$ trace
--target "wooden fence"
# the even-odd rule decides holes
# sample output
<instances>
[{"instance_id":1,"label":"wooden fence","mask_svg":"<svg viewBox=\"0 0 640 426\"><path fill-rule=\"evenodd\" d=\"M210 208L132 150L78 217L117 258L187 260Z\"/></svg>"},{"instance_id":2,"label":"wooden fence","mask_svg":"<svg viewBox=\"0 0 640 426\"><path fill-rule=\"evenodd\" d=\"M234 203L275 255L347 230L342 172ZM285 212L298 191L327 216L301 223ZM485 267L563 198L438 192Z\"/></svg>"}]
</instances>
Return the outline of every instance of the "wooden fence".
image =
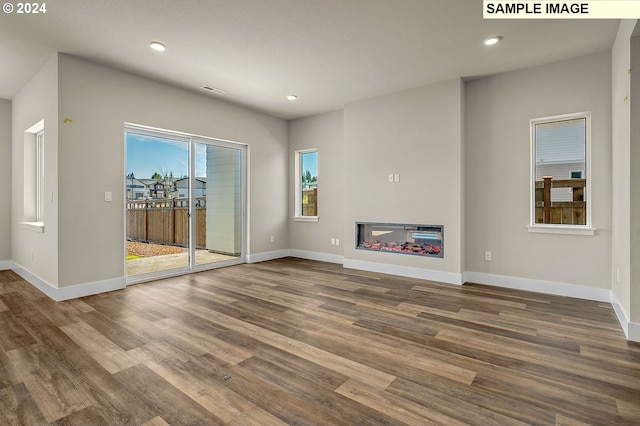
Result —
<instances>
[{"instance_id":1,"label":"wooden fence","mask_svg":"<svg viewBox=\"0 0 640 426\"><path fill-rule=\"evenodd\" d=\"M171 199L127 200L126 226L127 232L127 240L138 241L187 247L189 243L189 203L188 198ZM206 248L206 197L196 197L195 219L196 227L196 248Z\"/></svg>"},{"instance_id":2,"label":"wooden fence","mask_svg":"<svg viewBox=\"0 0 640 426\"><path fill-rule=\"evenodd\" d=\"M584 192L586 184L586 179L577 179L555 180L550 176L544 176L543 180L535 182L535 223L556 224L586 225L586 203L584 199ZM571 188L573 201L551 202L551 188Z\"/></svg>"},{"instance_id":3,"label":"wooden fence","mask_svg":"<svg viewBox=\"0 0 640 426\"><path fill-rule=\"evenodd\" d=\"M307 189L303 190L302 215L305 216L317 216L317 187L312 189Z\"/></svg>"}]
</instances>

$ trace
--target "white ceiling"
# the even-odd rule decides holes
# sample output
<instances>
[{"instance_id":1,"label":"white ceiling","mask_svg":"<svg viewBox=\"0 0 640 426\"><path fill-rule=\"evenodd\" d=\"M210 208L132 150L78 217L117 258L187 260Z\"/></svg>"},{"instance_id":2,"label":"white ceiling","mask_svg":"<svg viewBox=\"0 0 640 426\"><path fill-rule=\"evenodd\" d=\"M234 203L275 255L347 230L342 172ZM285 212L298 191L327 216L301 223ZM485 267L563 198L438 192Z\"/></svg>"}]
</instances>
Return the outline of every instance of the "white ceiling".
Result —
<instances>
[{"instance_id":1,"label":"white ceiling","mask_svg":"<svg viewBox=\"0 0 640 426\"><path fill-rule=\"evenodd\" d=\"M288 119L339 109L350 102L453 78L479 76L542 64L611 49L619 20L482 20L482 0L54 0L46 3L46 13L37 15L0 14L0 98L12 99L36 71L57 51L76 55L204 94L200 87L206 84L227 91L224 95L206 94ZM499 45L487 49L482 43L484 38L497 34L505 37ZM167 51L160 53L150 50L149 43L153 39L166 43ZM287 101L285 95L294 93L299 96L298 101Z\"/></svg>"}]
</instances>

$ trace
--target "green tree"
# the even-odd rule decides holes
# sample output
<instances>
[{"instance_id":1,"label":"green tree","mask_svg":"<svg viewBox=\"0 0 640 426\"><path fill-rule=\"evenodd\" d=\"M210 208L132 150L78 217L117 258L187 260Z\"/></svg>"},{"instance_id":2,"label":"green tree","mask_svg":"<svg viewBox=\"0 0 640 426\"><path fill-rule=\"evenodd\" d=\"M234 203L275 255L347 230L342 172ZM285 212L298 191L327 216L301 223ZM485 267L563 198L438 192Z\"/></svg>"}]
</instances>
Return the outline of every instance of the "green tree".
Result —
<instances>
[{"instance_id":1,"label":"green tree","mask_svg":"<svg viewBox=\"0 0 640 426\"><path fill-rule=\"evenodd\" d=\"M160 173L156 172L151 176L151 179L162 180L163 178L163 177Z\"/></svg>"},{"instance_id":2,"label":"green tree","mask_svg":"<svg viewBox=\"0 0 640 426\"><path fill-rule=\"evenodd\" d=\"M304 177L303 182L312 182L311 178L311 174L310 170L306 170L305 173Z\"/></svg>"}]
</instances>

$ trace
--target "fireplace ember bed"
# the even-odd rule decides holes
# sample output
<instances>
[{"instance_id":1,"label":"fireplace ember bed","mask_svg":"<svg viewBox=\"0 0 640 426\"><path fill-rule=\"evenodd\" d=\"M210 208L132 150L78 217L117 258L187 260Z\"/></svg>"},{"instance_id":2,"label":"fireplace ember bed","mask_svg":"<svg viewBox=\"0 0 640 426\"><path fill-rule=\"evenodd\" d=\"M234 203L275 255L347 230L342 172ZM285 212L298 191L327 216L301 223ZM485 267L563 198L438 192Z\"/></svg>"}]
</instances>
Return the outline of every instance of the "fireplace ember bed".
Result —
<instances>
[{"instance_id":1,"label":"fireplace ember bed","mask_svg":"<svg viewBox=\"0 0 640 426\"><path fill-rule=\"evenodd\" d=\"M358 222L356 226L356 249L361 250L384 252L440 258L444 258L443 245L443 225L428 225Z\"/></svg>"}]
</instances>

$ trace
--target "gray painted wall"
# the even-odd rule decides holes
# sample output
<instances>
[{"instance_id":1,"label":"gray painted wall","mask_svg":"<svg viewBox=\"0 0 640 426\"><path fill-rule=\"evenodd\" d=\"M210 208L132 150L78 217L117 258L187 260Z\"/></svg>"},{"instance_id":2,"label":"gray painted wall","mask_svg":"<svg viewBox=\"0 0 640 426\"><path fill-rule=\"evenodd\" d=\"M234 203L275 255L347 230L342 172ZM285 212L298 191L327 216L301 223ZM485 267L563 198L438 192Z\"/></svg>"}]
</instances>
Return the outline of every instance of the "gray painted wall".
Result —
<instances>
[{"instance_id":1,"label":"gray painted wall","mask_svg":"<svg viewBox=\"0 0 640 426\"><path fill-rule=\"evenodd\" d=\"M636 340L640 340L640 264L638 260L640 256L640 105L636 102L632 102L630 113L630 203L630 261L630 321L635 324L633 333ZM631 82L630 99L640 99L640 76L636 70L640 70L640 27L637 27L633 34L630 47L631 53Z\"/></svg>"},{"instance_id":2,"label":"gray painted wall","mask_svg":"<svg viewBox=\"0 0 640 426\"><path fill-rule=\"evenodd\" d=\"M344 196L347 190L344 179L345 168L343 140L344 115L343 111L336 111L291 121L289 129L289 190L288 215L287 220L290 224L289 247L292 249L341 256L343 244L347 244L343 237ZM294 210L294 181L295 177L294 166L294 154L296 150L307 149L318 148L318 222L293 222ZM340 239L340 245L331 245L331 237Z\"/></svg>"},{"instance_id":3,"label":"gray painted wall","mask_svg":"<svg viewBox=\"0 0 640 426\"><path fill-rule=\"evenodd\" d=\"M610 288L611 276L611 59L609 51L543 66L512 72L467 82L465 91L466 175L466 270L477 272L559 282L601 288ZM529 233L527 227L530 214L530 148L529 119L591 110L592 221L597 230L595 236L557 235ZM484 251L492 251L492 261L484 261Z\"/></svg>"},{"instance_id":4,"label":"gray painted wall","mask_svg":"<svg viewBox=\"0 0 640 426\"><path fill-rule=\"evenodd\" d=\"M12 187L11 182L11 102L7 100L0 99L0 181L5 189L4 191L4 202L0 203L0 261L7 261L11 260L11 202L9 202L11 194L7 194L7 189Z\"/></svg>"},{"instance_id":5,"label":"gray painted wall","mask_svg":"<svg viewBox=\"0 0 640 426\"><path fill-rule=\"evenodd\" d=\"M258 253L272 250L269 235L277 235L276 249L287 249L288 229L284 219L287 209L287 122L206 96L178 89L61 53L46 75L59 91L59 163L59 186L58 207L60 232L50 252L60 257L51 263L59 266L59 274L49 274L40 277L51 283L59 281L60 287L89 283L121 277L124 273L124 172L125 168L124 123L128 122L239 142L249 145L249 189L251 200L249 211L251 235L249 253ZM22 241L24 232L14 235L14 260L21 262L25 253L40 246L34 239ZM37 111L21 92L14 105L20 116ZM20 158L14 154L14 178L21 174ZM15 118L14 143L23 124ZM113 192L113 202L104 202L104 191ZM14 212L20 203L17 195L14 200ZM54 121L58 121L56 96L55 109ZM92 182L88 192L86 181ZM67 116L71 121L62 123Z\"/></svg>"},{"instance_id":6,"label":"gray painted wall","mask_svg":"<svg viewBox=\"0 0 640 426\"><path fill-rule=\"evenodd\" d=\"M457 274L464 272L463 240L464 236L463 145L462 125L463 121L462 99L464 87L461 81L457 79L387 95L347 105L345 109L345 163L344 257L355 261L372 262ZM444 225L444 259L355 250L355 222L384 222ZM400 182L388 183L388 174L400 174Z\"/></svg>"},{"instance_id":7,"label":"gray painted wall","mask_svg":"<svg viewBox=\"0 0 640 426\"><path fill-rule=\"evenodd\" d=\"M631 86L629 73L631 56L630 43L631 35L636 24L636 20L622 20L612 51L612 261L611 282L612 290L620 305L629 320L631 311L630 298L630 261L631 257L630 246L630 147L631 103L629 99Z\"/></svg>"},{"instance_id":8,"label":"gray painted wall","mask_svg":"<svg viewBox=\"0 0 640 426\"><path fill-rule=\"evenodd\" d=\"M54 55L16 96L12 101L12 227L11 231L12 251L12 260L52 286L58 287L58 260L60 255L58 242L58 126L59 122L58 107L58 56ZM19 222L23 220L23 192L24 132L43 118L45 136L44 195L44 233L38 233L23 227Z\"/></svg>"}]
</instances>

